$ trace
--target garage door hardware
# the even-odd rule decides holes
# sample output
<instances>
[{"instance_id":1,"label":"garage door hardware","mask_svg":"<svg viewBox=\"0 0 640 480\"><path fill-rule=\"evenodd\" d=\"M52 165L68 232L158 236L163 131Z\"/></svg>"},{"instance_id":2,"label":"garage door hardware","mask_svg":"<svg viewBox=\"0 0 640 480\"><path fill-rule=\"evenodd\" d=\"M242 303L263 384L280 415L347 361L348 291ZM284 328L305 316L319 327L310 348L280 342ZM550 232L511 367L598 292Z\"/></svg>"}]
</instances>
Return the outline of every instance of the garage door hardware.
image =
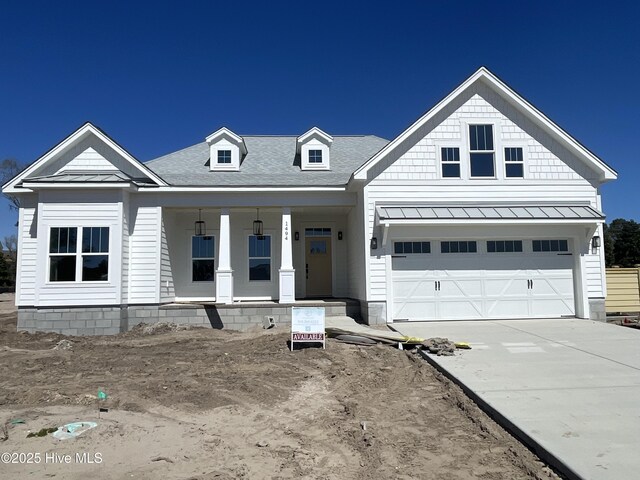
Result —
<instances>
[{"instance_id":1,"label":"garage door hardware","mask_svg":"<svg viewBox=\"0 0 640 480\"><path fill-rule=\"evenodd\" d=\"M435 290L436 291L440 291L440 281L435 281L435 286L434 284Z\"/></svg>"},{"instance_id":2,"label":"garage door hardware","mask_svg":"<svg viewBox=\"0 0 640 480\"><path fill-rule=\"evenodd\" d=\"M534 283L532 279L529 279L528 282L528 289L533 289Z\"/></svg>"}]
</instances>

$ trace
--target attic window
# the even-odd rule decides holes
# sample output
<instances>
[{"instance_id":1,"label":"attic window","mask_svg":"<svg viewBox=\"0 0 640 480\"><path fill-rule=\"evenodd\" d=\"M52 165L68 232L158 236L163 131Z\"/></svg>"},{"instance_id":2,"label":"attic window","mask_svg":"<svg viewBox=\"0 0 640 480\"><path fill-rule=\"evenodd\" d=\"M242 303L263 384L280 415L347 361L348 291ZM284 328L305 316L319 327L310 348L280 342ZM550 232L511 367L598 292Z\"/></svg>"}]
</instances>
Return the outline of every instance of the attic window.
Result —
<instances>
[{"instance_id":1,"label":"attic window","mask_svg":"<svg viewBox=\"0 0 640 480\"><path fill-rule=\"evenodd\" d=\"M322 163L322 150L309 150L309 163L313 163L317 164Z\"/></svg>"},{"instance_id":2,"label":"attic window","mask_svg":"<svg viewBox=\"0 0 640 480\"><path fill-rule=\"evenodd\" d=\"M231 164L232 158L231 150L218 150L217 155L218 160L218 164Z\"/></svg>"}]
</instances>

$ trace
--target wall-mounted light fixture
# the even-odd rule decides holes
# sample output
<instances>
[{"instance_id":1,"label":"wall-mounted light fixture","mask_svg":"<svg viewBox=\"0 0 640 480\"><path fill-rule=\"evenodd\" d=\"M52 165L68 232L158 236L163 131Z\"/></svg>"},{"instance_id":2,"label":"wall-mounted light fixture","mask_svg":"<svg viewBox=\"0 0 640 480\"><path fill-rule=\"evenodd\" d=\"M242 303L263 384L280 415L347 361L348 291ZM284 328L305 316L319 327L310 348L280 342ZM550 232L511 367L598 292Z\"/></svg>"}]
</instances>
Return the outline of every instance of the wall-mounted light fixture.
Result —
<instances>
[{"instance_id":1,"label":"wall-mounted light fixture","mask_svg":"<svg viewBox=\"0 0 640 480\"><path fill-rule=\"evenodd\" d=\"M342 240L343 238L343 233L342 231L338 231L338 240Z\"/></svg>"},{"instance_id":2,"label":"wall-mounted light fixture","mask_svg":"<svg viewBox=\"0 0 640 480\"><path fill-rule=\"evenodd\" d=\"M198 219L195 223L195 228L194 226L196 236L204 236L206 233L206 227L205 223L201 218L201 209L199 209L199 214Z\"/></svg>"},{"instance_id":3,"label":"wall-mounted light fixture","mask_svg":"<svg viewBox=\"0 0 640 480\"><path fill-rule=\"evenodd\" d=\"M600 236L595 236L592 238L591 245L592 243L592 248L595 249L599 248L601 245L601 240Z\"/></svg>"},{"instance_id":4,"label":"wall-mounted light fixture","mask_svg":"<svg viewBox=\"0 0 640 480\"><path fill-rule=\"evenodd\" d=\"M295 241L299 241L300 235L299 237L299 232L296 231L294 234L294 239Z\"/></svg>"},{"instance_id":5,"label":"wall-mounted light fixture","mask_svg":"<svg viewBox=\"0 0 640 480\"><path fill-rule=\"evenodd\" d=\"M373 250L377 249L378 247L377 237L372 237L370 241L370 248Z\"/></svg>"},{"instance_id":6,"label":"wall-mounted light fixture","mask_svg":"<svg viewBox=\"0 0 640 480\"><path fill-rule=\"evenodd\" d=\"M257 209L257 219L253 221L253 235L260 237L263 236L263 223L259 218L259 209Z\"/></svg>"}]
</instances>

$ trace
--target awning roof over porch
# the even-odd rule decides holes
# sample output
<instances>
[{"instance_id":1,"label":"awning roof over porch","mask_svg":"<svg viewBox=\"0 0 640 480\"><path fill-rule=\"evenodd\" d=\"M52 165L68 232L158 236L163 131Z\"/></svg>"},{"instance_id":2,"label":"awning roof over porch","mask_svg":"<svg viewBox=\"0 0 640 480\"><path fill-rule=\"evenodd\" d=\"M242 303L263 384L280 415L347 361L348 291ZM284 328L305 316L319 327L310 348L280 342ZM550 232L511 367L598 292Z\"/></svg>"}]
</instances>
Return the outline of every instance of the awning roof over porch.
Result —
<instances>
[{"instance_id":1,"label":"awning roof over porch","mask_svg":"<svg viewBox=\"0 0 640 480\"><path fill-rule=\"evenodd\" d=\"M376 209L378 221L382 224L400 223L407 224L448 223L588 223L595 223L604 221L605 216L599 211L588 205L523 205L515 206L493 205L471 206L423 205L378 205Z\"/></svg>"}]
</instances>

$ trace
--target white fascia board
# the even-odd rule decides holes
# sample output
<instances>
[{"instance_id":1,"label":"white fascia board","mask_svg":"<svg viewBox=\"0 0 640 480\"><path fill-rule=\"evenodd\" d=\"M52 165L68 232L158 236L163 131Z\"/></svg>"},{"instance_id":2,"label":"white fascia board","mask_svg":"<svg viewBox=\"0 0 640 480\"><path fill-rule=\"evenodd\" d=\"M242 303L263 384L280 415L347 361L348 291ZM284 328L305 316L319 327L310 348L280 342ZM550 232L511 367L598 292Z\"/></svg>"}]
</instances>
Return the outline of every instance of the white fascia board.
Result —
<instances>
[{"instance_id":1,"label":"white fascia board","mask_svg":"<svg viewBox=\"0 0 640 480\"><path fill-rule=\"evenodd\" d=\"M174 192L178 193L189 192L306 192L310 191L331 192L339 192L346 191L347 187L303 187L299 186L293 187L172 187L169 186L165 187L159 187L151 189L142 188L138 191L141 193L146 192L158 193L156 192Z\"/></svg>"},{"instance_id":2,"label":"white fascia board","mask_svg":"<svg viewBox=\"0 0 640 480\"><path fill-rule=\"evenodd\" d=\"M243 137L236 134L226 127L222 127L216 131L205 138L205 140L208 145L212 145L217 140L222 137L226 137L234 143L236 143L240 148L243 154L247 154L247 149Z\"/></svg>"},{"instance_id":3,"label":"white fascia board","mask_svg":"<svg viewBox=\"0 0 640 480\"><path fill-rule=\"evenodd\" d=\"M436 115L445 107L477 81L483 81L503 95L538 124L549 131L570 149L597 171L601 173L601 182L617 179L617 173L600 159L543 114L499 79L486 68L482 66L466 80L398 136L354 172L352 178L358 180L366 180L367 171L410 137L428 121Z\"/></svg>"},{"instance_id":4,"label":"white fascia board","mask_svg":"<svg viewBox=\"0 0 640 480\"><path fill-rule=\"evenodd\" d=\"M19 193L21 189L16 189L16 185L46 163L60 154L88 134L93 134L119 154L123 158L142 173L147 176L159 185L168 185L162 179L155 174L147 167L135 158L99 129L88 122L81 127L66 138L46 153L15 177L7 182L2 188L2 193Z\"/></svg>"},{"instance_id":5,"label":"white fascia board","mask_svg":"<svg viewBox=\"0 0 640 480\"><path fill-rule=\"evenodd\" d=\"M385 227L395 225L414 226L437 225L448 225L452 226L469 225L484 225L488 226L511 225L593 225L605 223L605 219L508 219L492 220L472 219L452 219L414 219L380 220L378 224Z\"/></svg>"},{"instance_id":6,"label":"white fascia board","mask_svg":"<svg viewBox=\"0 0 640 480\"><path fill-rule=\"evenodd\" d=\"M318 136L325 143L329 146L333 143L333 137L328 134L317 127L313 127L303 134L299 136L296 140L296 144L298 147L304 143L310 138L314 136Z\"/></svg>"}]
</instances>

